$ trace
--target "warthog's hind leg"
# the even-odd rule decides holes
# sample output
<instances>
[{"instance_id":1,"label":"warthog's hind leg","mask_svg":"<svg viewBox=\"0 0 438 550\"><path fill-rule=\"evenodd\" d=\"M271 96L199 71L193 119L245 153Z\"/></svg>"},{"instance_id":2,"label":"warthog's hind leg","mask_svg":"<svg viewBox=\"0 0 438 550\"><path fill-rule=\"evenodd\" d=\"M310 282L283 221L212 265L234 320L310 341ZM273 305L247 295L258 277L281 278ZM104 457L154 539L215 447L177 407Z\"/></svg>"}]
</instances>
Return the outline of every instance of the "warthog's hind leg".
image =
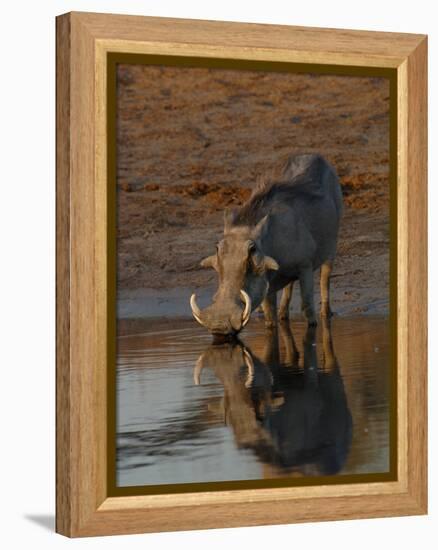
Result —
<instances>
[{"instance_id":1,"label":"warthog's hind leg","mask_svg":"<svg viewBox=\"0 0 438 550\"><path fill-rule=\"evenodd\" d=\"M279 320L285 320L289 319L290 302L292 298L294 281L292 281L286 286L285 286L282 292L279 309Z\"/></svg>"},{"instance_id":2,"label":"warthog's hind leg","mask_svg":"<svg viewBox=\"0 0 438 550\"><path fill-rule=\"evenodd\" d=\"M302 310L310 326L316 326L317 324L315 313L314 300L314 291L313 274L313 270L311 266L309 266L301 271L299 278L301 295L302 305Z\"/></svg>"},{"instance_id":3,"label":"warthog's hind leg","mask_svg":"<svg viewBox=\"0 0 438 550\"><path fill-rule=\"evenodd\" d=\"M333 266L333 260L329 260L322 264L320 271L320 282L321 304L321 308L320 312L322 317L328 318L332 316L332 311L330 307L330 277L332 272Z\"/></svg>"},{"instance_id":4,"label":"warthog's hind leg","mask_svg":"<svg viewBox=\"0 0 438 550\"><path fill-rule=\"evenodd\" d=\"M274 328L277 324L277 310L276 306L277 302L276 296L276 292L270 292L265 298L262 303L262 307L265 318L265 326L269 328Z\"/></svg>"},{"instance_id":5,"label":"warthog's hind leg","mask_svg":"<svg viewBox=\"0 0 438 550\"><path fill-rule=\"evenodd\" d=\"M331 372L335 371L337 365L336 358L334 352L332 336L331 331L330 321L328 317L323 317L322 322L323 354L323 362L324 370Z\"/></svg>"}]
</instances>

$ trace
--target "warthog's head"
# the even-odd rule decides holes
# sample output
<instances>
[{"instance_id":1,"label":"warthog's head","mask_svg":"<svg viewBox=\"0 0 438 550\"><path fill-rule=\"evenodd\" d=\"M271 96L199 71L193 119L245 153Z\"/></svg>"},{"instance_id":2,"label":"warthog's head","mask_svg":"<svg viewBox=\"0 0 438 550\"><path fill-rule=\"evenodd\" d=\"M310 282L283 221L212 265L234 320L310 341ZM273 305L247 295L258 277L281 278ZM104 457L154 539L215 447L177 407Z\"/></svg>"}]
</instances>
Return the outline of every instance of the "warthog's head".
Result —
<instances>
[{"instance_id":1,"label":"warthog's head","mask_svg":"<svg viewBox=\"0 0 438 550\"><path fill-rule=\"evenodd\" d=\"M195 293L191 297L190 302L193 314L196 320L214 335L227 336L235 335L248 323L252 311L258 307L266 295L269 285L269 270L278 270L279 266L275 260L263 253L261 243L268 229L268 220L266 215L255 227L233 224L232 214L226 214L225 219L224 238L216 245L216 254L206 258L201 263L202 267L213 267L218 274L219 284L217 292L214 296L212 305L201 311L196 302Z\"/></svg>"}]
</instances>

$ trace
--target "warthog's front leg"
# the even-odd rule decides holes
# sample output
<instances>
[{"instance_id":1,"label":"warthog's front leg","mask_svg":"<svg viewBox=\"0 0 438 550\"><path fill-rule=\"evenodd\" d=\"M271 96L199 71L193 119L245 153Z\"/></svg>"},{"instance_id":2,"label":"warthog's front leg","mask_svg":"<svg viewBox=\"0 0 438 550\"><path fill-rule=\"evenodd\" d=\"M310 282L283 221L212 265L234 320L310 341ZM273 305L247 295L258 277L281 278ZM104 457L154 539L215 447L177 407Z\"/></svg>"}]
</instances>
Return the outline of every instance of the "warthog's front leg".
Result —
<instances>
[{"instance_id":1,"label":"warthog's front leg","mask_svg":"<svg viewBox=\"0 0 438 550\"><path fill-rule=\"evenodd\" d=\"M330 278L333 266L332 260L328 260L321 266L320 275L320 282L321 304L320 314L323 317L329 318L332 314L330 306L330 298L329 294L330 290Z\"/></svg>"},{"instance_id":2,"label":"warthog's front leg","mask_svg":"<svg viewBox=\"0 0 438 550\"><path fill-rule=\"evenodd\" d=\"M317 324L315 313L314 300L314 291L313 270L311 266L310 266L301 270L299 278L301 294L302 306L302 310L307 320L309 325L314 326Z\"/></svg>"},{"instance_id":3,"label":"warthog's front leg","mask_svg":"<svg viewBox=\"0 0 438 550\"><path fill-rule=\"evenodd\" d=\"M294 281L291 281L283 290L280 302L279 311L279 316L280 320L284 320L289 319L289 315L290 303L292 298Z\"/></svg>"},{"instance_id":4,"label":"warthog's front leg","mask_svg":"<svg viewBox=\"0 0 438 550\"><path fill-rule=\"evenodd\" d=\"M269 292L265 298L262 303L262 308L264 313L265 319L265 326L269 328L275 327L277 324L277 306L276 308L277 301L276 292Z\"/></svg>"}]
</instances>

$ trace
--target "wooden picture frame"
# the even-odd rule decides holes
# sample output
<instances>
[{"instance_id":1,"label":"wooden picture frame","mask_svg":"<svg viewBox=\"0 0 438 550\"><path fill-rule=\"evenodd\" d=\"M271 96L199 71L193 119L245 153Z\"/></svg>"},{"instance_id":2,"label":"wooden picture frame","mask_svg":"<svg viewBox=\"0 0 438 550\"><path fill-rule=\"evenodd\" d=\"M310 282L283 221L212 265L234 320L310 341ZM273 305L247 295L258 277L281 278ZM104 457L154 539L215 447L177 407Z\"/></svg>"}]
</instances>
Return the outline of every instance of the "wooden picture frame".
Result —
<instances>
[{"instance_id":1,"label":"wooden picture frame","mask_svg":"<svg viewBox=\"0 0 438 550\"><path fill-rule=\"evenodd\" d=\"M323 29L81 13L70 13L57 17L57 411L57 532L70 537L183 530L423 514L427 512L427 94L427 38L422 35ZM113 321L108 314L108 256L111 252L106 231L112 220L109 205L107 143L107 56L117 53L248 60L346 67L373 67L392 71L397 84L397 121L394 139L397 150L397 239L396 246L397 316L397 439L396 480L365 483L196 492L191 493L120 496L108 496L108 418L107 367Z\"/></svg>"}]
</instances>

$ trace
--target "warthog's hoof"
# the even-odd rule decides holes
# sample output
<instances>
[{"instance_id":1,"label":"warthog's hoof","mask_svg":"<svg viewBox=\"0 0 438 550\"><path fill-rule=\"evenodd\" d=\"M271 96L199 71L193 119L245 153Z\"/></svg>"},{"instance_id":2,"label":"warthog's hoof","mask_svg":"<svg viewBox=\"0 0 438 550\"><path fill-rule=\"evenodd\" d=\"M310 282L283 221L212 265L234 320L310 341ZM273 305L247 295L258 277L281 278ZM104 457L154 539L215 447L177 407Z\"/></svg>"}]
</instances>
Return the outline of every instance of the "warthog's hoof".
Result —
<instances>
[{"instance_id":1,"label":"warthog's hoof","mask_svg":"<svg viewBox=\"0 0 438 550\"><path fill-rule=\"evenodd\" d=\"M327 319L331 318L334 314L329 305L325 303L322 303L321 306L320 312L320 316L323 318L327 318Z\"/></svg>"},{"instance_id":2,"label":"warthog's hoof","mask_svg":"<svg viewBox=\"0 0 438 550\"><path fill-rule=\"evenodd\" d=\"M307 311L309 312L303 311L304 316L307 321L309 327L312 327L317 326L317 319L314 311Z\"/></svg>"}]
</instances>

